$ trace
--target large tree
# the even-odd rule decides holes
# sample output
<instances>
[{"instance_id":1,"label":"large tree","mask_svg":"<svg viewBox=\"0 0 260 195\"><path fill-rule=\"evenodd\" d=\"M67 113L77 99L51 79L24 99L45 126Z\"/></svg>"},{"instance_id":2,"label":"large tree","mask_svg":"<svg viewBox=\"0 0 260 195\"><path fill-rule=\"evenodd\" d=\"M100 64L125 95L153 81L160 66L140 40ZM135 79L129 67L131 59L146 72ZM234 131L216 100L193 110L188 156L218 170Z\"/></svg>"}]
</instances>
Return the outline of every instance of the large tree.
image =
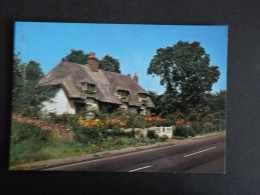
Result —
<instances>
[{"instance_id":1,"label":"large tree","mask_svg":"<svg viewBox=\"0 0 260 195\"><path fill-rule=\"evenodd\" d=\"M13 111L18 113L27 115L36 116L41 107L41 103L46 100L47 100L52 96L47 93L51 88L49 87L37 87L38 81L43 77L43 73L40 67L40 64L34 61L30 61L29 63L21 63L19 58L19 54L14 54L13 75L13 94L12 103Z\"/></svg>"},{"instance_id":2,"label":"large tree","mask_svg":"<svg viewBox=\"0 0 260 195\"><path fill-rule=\"evenodd\" d=\"M114 58L109 55L107 55L103 57L100 61L100 67L99 67L100 69L112 72L121 73L120 69L120 65L119 60Z\"/></svg>"},{"instance_id":3,"label":"large tree","mask_svg":"<svg viewBox=\"0 0 260 195\"><path fill-rule=\"evenodd\" d=\"M220 73L217 66L210 66L210 56L206 53L205 49L201 46L199 42L192 42L192 43L180 41L171 47L161 48L158 49L156 54L151 61L146 74L156 75L161 77L160 84L166 86L166 90L165 93L167 102L171 101L167 97L167 96L171 98L176 99L174 104L175 106L177 102L182 103L177 106L182 107L182 111L188 112L192 109L199 109L207 104L206 93L212 91L212 85L219 79Z\"/></svg>"}]
</instances>

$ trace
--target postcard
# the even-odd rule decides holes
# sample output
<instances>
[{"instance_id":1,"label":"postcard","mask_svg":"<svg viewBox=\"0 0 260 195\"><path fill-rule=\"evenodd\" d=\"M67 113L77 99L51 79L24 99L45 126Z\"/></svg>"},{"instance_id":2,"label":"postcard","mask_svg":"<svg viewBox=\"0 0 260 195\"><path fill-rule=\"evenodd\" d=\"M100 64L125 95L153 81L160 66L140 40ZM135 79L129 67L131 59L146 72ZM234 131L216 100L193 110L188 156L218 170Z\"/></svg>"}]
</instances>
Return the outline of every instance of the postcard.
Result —
<instances>
[{"instance_id":1,"label":"postcard","mask_svg":"<svg viewBox=\"0 0 260 195\"><path fill-rule=\"evenodd\" d=\"M228 27L212 25L162 25L77 23L33 22L14 22L14 30L12 113L9 170L68 171L134 172L204 173L225 173L226 105L226 86Z\"/></svg>"}]
</instances>

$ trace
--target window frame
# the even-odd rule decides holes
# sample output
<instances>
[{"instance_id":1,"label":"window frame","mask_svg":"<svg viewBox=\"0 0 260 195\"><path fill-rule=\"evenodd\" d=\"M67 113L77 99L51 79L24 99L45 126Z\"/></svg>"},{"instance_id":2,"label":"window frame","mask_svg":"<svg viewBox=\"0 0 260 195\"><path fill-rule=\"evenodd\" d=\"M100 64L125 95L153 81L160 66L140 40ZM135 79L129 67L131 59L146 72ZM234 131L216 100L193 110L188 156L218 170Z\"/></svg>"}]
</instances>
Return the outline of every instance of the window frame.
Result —
<instances>
[{"instance_id":1,"label":"window frame","mask_svg":"<svg viewBox=\"0 0 260 195\"><path fill-rule=\"evenodd\" d=\"M83 82L82 85L82 90L85 91L93 92L93 93L97 92L97 86L96 85L85 82Z\"/></svg>"},{"instance_id":2,"label":"window frame","mask_svg":"<svg viewBox=\"0 0 260 195\"><path fill-rule=\"evenodd\" d=\"M117 95L120 97L128 97L130 94L130 92L126 90L117 90Z\"/></svg>"}]
</instances>

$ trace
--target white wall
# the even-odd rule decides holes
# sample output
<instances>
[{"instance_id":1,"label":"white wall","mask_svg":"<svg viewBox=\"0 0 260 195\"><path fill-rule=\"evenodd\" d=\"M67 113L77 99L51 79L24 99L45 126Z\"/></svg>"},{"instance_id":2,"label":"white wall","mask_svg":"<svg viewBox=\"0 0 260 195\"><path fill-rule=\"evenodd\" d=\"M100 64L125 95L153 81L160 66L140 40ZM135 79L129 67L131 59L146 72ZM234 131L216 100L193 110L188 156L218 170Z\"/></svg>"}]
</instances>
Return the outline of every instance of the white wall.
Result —
<instances>
[{"instance_id":1,"label":"white wall","mask_svg":"<svg viewBox=\"0 0 260 195\"><path fill-rule=\"evenodd\" d=\"M62 88L58 88L56 93L53 99L52 97L50 101L43 102L44 107L43 107L42 111L47 112L52 112L58 114L56 115L67 114L75 114L75 107L73 103L74 102L69 101L63 89Z\"/></svg>"}]
</instances>

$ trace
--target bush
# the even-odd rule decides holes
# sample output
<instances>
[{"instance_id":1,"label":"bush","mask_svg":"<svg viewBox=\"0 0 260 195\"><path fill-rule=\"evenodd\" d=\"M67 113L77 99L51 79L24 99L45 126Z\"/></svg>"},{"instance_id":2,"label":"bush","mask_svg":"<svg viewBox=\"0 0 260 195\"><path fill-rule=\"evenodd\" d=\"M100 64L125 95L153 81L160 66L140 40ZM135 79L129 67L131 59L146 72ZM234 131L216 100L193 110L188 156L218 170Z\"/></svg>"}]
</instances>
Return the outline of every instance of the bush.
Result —
<instances>
[{"instance_id":1,"label":"bush","mask_svg":"<svg viewBox=\"0 0 260 195\"><path fill-rule=\"evenodd\" d=\"M97 129L98 128L88 128L78 124L72 124L73 138L76 141L87 144L88 143L98 143L100 138L99 133Z\"/></svg>"},{"instance_id":2,"label":"bush","mask_svg":"<svg viewBox=\"0 0 260 195\"><path fill-rule=\"evenodd\" d=\"M134 133L133 131L127 132L122 131L124 130L118 129L108 129L102 128L104 129L100 130L101 136L105 138L110 137L124 136L127 137L134 137Z\"/></svg>"},{"instance_id":3,"label":"bush","mask_svg":"<svg viewBox=\"0 0 260 195\"><path fill-rule=\"evenodd\" d=\"M149 130L147 134L147 137L151 139L157 139L158 137L158 135L154 133L156 132L153 130Z\"/></svg>"},{"instance_id":4,"label":"bush","mask_svg":"<svg viewBox=\"0 0 260 195\"><path fill-rule=\"evenodd\" d=\"M165 135L164 135L159 138L161 142L162 141L163 142L169 138Z\"/></svg>"},{"instance_id":5,"label":"bush","mask_svg":"<svg viewBox=\"0 0 260 195\"><path fill-rule=\"evenodd\" d=\"M192 127L196 133L197 134L201 133L201 126L200 122L196 121L194 121L194 123L193 121L191 125Z\"/></svg>"},{"instance_id":6,"label":"bush","mask_svg":"<svg viewBox=\"0 0 260 195\"><path fill-rule=\"evenodd\" d=\"M157 121L155 124L155 126L161 126L168 127L173 125L172 121L170 119L166 119L162 121Z\"/></svg>"},{"instance_id":7,"label":"bush","mask_svg":"<svg viewBox=\"0 0 260 195\"><path fill-rule=\"evenodd\" d=\"M80 115L76 114L77 115L67 114L58 115L54 113L48 113L48 115L47 115L41 119L47 122L47 123L56 124L60 124L65 126L66 125L70 125L74 123L76 123L76 122L78 119Z\"/></svg>"},{"instance_id":8,"label":"bush","mask_svg":"<svg viewBox=\"0 0 260 195\"><path fill-rule=\"evenodd\" d=\"M185 137L192 136L192 137L196 135L196 133L192 127L191 125L181 124L183 125L177 125L175 130L174 133L175 136L180 136Z\"/></svg>"},{"instance_id":9,"label":"bush","mask_svg":"<svg viewBox=\"0 0 260 195\"><path fill-rule=\"evenodd\" d=\"M32 142L38 145L39 144L42 142L45 142L51 139L52 137L51 132L43 130L42 130L38 127L37 127L30 123L24 122L19 122L15 120L12 120L11 144L16 144L21 143L26 140L30 140L30 142Z\"/></svg>"}]
</instances>

